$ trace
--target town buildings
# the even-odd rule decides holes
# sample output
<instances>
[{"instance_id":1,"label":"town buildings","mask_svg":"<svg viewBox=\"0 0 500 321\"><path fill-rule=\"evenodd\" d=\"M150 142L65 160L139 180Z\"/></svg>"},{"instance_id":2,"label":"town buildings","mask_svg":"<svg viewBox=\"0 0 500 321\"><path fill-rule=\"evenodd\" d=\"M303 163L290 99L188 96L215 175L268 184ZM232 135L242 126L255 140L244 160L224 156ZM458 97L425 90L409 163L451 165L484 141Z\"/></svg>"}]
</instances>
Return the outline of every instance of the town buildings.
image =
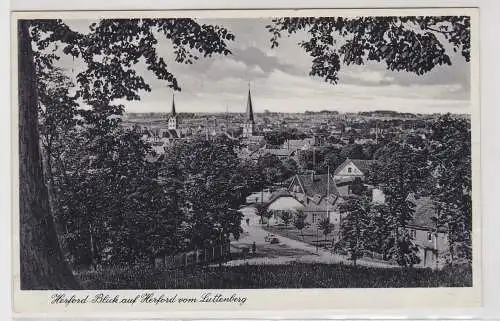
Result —
<instances>
[{"instance_id":1,"label":"town buildings","mask_svg":"<svg viewBox=\"0 0 500 321\"><path fill-rule=\"evenodd\" d=\"M340 207L347 197L352 194L353 184L360 184L373 195L371 201L378 204L386 203L385 196L381 189L363 183L369 167L374 162L348 159L335 170L334 175L323 174L319 176L313 172L309 174L297 174L290 180L288 188L275 192L264 205L272 214L269 224L282 224L280 218L283 212L291 212L294 216L299 212L305 213L305 220L310 226L318 228L318 224L321 220L328 219L333 226L333 239L339 239L341 220L349 213L341 213ZM450 253L446 229L437 226L437 218L439 214L434 203L429 196L417 198L413 195L409 195L408 200L415 204L413 218L405 228L411 236L417 248L417 254L421 261L416 266L420 267L439 268L443 266L446 255Z\"/></svg>"}]
</instances>

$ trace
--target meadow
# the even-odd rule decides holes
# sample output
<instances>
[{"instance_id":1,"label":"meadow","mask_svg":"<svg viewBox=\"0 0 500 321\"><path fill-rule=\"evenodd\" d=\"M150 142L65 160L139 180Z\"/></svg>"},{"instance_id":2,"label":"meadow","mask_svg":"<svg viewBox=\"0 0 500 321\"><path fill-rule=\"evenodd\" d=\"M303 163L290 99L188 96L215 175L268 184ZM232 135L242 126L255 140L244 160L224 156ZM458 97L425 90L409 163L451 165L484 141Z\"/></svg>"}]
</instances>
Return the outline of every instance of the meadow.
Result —
<instances>
[{"instance_id":1,"label":"meadow","mask_svg":"<svg viewBox=\"0 0 500 321\"><path fill-rule=\"evenodd\" d=\"M339 264L302 264L296 263L287 265L254 265L202 267L198 266L184 269L155 269L146 267L124 268L111 268L98 271L78 272L77 277L84 289L95 290L128 289L248 289L271 288L398 288L429 287L472 287L472 270L470 266L450 266L440 270L421 269L413 268L385 269Z\"/></svg>"}]
</instances>

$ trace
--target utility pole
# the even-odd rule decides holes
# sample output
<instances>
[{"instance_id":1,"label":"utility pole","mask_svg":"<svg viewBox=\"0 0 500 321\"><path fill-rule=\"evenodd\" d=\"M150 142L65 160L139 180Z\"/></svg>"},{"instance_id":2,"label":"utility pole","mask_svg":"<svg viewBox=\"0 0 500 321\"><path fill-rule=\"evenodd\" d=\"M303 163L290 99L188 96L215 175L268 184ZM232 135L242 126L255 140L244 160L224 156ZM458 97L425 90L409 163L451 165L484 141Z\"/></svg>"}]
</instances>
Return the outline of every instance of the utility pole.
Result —
<instances>
[{"instance_id":1,"label":"utility pole","mask_svg":"<svg viewBox=\"0 0 500 321\"><path fill-rule=\"evenodd\" d=\"M313 146L313 162L312 169L314 172L315 168L315 146Z\"/></svg>"},{"instance_id":2,"label":"utility pole","mask_svg":"<svg viewBox=\"0 0 500 321\"><path fill-rule=\"evenodd\" d=\"M226 132L229 133L229 117L228 110L228 106L226 103Z\"/></svg>"},{"instance_id":3,"label":"utility pole","mask_svg":"<svg viewBox=\"0 0 500 321\"><path fill-rule=\"evenodd\" d=\"M318 247L319 237L318 232L319 234L318 229L317 227L316 229L316 233L317 231L316 236L316 245L315 243L316 247L316 253L318 253Z\"/></svg>"},{"instance_id":4,"label":"utility pole","mask_svg":"<svg viewBox=\"0 0 500 321\"><path fill-rule=\"evenodd\" d=\"M206 119L206 139L208 142L209 138L209 131L208 120L208 116Z\"/></svg>"},{"instance_id":5,"label":"utility pole","mask_svg":"<svg viewBox=\"0 0 500 321\"><path fill-rule=\"evenodd\" d=\"M328 222L330 222L329 204L330 190L330 173L329 166L328 164L327 171L327 194L326 198L327 212Z\"/></svg>"}]
</instances>

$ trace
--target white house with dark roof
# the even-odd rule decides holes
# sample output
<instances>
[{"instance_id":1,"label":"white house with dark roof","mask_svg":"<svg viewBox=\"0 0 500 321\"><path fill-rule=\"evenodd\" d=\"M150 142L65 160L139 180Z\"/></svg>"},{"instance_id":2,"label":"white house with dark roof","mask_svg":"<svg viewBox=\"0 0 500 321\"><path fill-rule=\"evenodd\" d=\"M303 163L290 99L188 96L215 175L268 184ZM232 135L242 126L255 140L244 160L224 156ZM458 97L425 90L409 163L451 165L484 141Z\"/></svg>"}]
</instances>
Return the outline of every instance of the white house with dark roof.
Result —
<instances>
[{"instance_id":1,"label":"white house with dark roof","mask_svg":"<svg viewBox=\"0 0 500 321\"><path fill-rule=\"evenodd\" d=\"M369 160L351 159L347 158L342 164L337 167L334 173L334 178L336 182L351 181L358 177L362 180L364 180L370 168L375 162L374 160Z\"/></svg>"}]
</instances>

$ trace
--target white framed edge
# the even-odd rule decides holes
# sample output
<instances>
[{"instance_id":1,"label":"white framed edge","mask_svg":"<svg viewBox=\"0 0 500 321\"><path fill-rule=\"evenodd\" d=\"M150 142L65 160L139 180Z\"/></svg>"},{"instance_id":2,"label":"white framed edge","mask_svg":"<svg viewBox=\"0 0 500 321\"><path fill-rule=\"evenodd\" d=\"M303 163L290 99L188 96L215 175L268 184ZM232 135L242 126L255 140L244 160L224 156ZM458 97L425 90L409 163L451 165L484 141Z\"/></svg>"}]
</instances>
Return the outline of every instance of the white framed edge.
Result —
<instances>
[{"instance_id":1,"label":"white framed edge","mask_svg":"<svg viewBox=\"0 0 500 321\"><path fill-rule=\"evenodd\" d=\"M12 12L11 17L11 60L12 143L11 147L12 177L12 283L13 310L16 316L89 317L119 316L129 318L157 318L161 317L184 318L206 317L208 312L210 316L222 318L295 317L310 316L313 311L319 315L329 315L333 310L337 314L344 310L379 310L420 309L479 308L482 302L481 229L481 179L479 67L479 9L475 8L375 9L359 9L239 10L212 10L128 11L104 11ZM18 159L17 66L17 51L16 23L18 19L60 18L73 19L79 18L182 17L215 18L250 18L280 16L319 16L404 15L471 15L471 107L473 206L473 286L468 288L423 288L325 289L270 289L248 290L212 290L218 293L244 295L249 299L244 306L234 305L224 305L215 309L201 303L175 306L127 305L76 305L66 308L62 305L48 305L49 298L56 291L19 291L19 284L19 236L19 190L17 185L19 169ZM195 296L211 290L161 290L150 292L170 294L174 292L182 296ZM130 295L138 291L128 290L124 291L84 291L92 295L100 292ZM74 291L57 291L69 294Z\"/></svg>"}]
</instances>

